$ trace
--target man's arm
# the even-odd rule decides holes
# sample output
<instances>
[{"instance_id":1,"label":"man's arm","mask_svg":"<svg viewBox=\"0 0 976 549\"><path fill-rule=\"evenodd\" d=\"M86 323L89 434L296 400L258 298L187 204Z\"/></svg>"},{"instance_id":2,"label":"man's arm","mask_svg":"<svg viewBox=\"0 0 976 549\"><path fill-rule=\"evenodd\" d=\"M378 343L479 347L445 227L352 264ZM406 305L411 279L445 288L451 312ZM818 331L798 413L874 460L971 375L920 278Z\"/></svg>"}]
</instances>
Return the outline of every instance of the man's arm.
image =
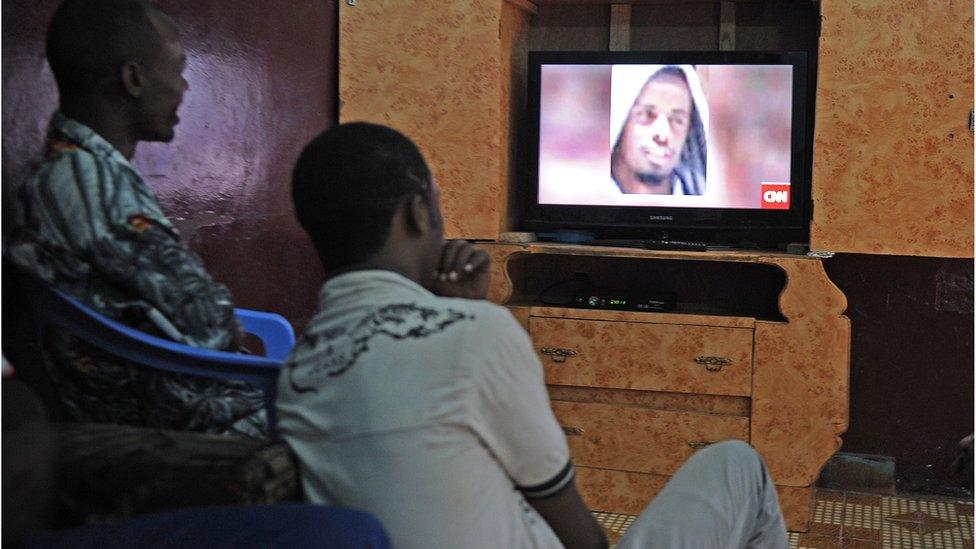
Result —
<instances>
[{"instance_id":1,"label":"man's arm","mask_svg":"<svg viewBox=\"0 0 976 549\"><path fill-rule=\"evenodd\" d=\"M602 548L608 546L603 532L579 496L574 483L574 473L565 436L553 413L544 381L543 370L528 335L506 310L486 305L478 314L480 324L477 336L464 351L464 356L478 357L477 366L472 369L477 395L472 408L473 428L529 504L537 511L566 548Z\"/></svg>"},{"instance_id":2,"label":"man's arm","mask_svg":"<svg viewBox=\"0 0 976 549\"><path fill-rule=\"evenodd\" d=\"M561 490L550 496L543 498L526 499L530 504L547 522L564 546L568 549L602 549L608 546L606 537L603 531L580 497L575 485L575 481L570 481Z\"/></svg>"}]
</instances>

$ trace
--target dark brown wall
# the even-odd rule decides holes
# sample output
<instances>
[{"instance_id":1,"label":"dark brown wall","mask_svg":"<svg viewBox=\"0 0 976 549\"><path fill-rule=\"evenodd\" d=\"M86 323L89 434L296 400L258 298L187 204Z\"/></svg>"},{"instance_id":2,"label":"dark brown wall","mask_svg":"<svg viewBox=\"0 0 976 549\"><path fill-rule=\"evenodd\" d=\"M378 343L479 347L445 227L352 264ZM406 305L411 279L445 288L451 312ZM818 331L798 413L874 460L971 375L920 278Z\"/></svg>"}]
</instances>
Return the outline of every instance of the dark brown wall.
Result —
<instances>
[{"instance_id":1,"label":"dark brown wall","mask_svg":"<svg viewBox=\"0 0 976 549\"><path fill-rule=\"evenodd\" d=\"M202 255L212 275L229 286L239 306L282 312L300 329L311 314L322 273L313 249L294 221L290 201L290 169L303 144L335 121L336 87L336 3L323 0L296 2L203 2L192 0L167 0L156 2L180 26L189 59L186 74L190 87L182 106L175 140L170 144L142 143L134 160L189 245ZM2 5L3 91L3 189L5 198L37 157L43 134L57 98L51 75L43 56L43 33L57 0L5 0Z\"/></svg>"},{"instance_id":2,"label":"dark brown wall","mask_svg":"<svg viewBox=\"0 0 976 549\"><path fill-rule=\"evenodd\" d=\"M951 494L972 494L968 478L952 475L949 470L958 440L973 431L973 367L974 361L973 260L851 254L840 254L826 261L827 273L848 297L847 315L852 323L850 423L841 451L891 456L895 458L897 488L904 491Z\"/></svg>"}]
</instances>

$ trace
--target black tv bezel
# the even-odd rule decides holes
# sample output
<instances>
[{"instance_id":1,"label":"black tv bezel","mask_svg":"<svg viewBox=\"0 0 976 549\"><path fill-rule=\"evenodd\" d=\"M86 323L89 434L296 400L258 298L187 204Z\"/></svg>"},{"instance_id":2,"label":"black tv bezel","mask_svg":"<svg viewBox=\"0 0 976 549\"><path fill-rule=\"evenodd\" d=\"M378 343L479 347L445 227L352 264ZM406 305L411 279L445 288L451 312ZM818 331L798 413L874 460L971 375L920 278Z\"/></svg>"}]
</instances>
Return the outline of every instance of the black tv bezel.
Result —
<instances>
[{"instance_id":1,"label":"black tv bezel","mask_svg":"<svg viewBox=\"0 0 976 549\"><path fill-rule=\"evenodd\" d=\"M526 137L517 197L521 206L518 225L524 230L535 231L571 230L592 232L599 238L644 238L699 241L732 244L747 242L768 247L781 247L787 243L808 241L812 209L811 184L812 162L812 120L813 90L807 85L811 81L807 52L685 51L633 51L619 52L597 51L535 51L528 54ZM617 64L766 65L789 65L793 67L791 166L791 206L789 210L639 206L594 206L538 204L541 67L546 64L605 65Z\"/></svg>"}]
</instances>

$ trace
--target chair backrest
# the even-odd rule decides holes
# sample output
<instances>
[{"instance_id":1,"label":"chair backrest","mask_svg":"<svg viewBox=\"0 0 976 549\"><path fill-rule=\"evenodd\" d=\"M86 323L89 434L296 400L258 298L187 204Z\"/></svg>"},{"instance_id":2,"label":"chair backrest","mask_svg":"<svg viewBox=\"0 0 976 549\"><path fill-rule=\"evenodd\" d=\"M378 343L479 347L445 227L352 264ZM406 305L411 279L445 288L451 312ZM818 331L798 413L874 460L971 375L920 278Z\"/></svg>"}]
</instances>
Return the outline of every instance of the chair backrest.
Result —
<instances>
[{"instance_id":1,"label":"chair backrest","mask_svg":"<svg viewBox=\"0 0 976 549\"><path fill-rule=\"evenodd\" d=\"M31 306L43 345L43 332L52 327L60 328L106 352L140 365L156 369L217 379L244 381L262 390L269 424L269 435L276 436L275 396L278 373L294 342L294 334L289 323L278 315L253 311L236 310L246 331L253 333L263 340L268 357L261 357L187 346L142 332L120 323L94 310L73 297L31 277L24 277L26 286L31 298Z\"/></svg>"}]
</instances>

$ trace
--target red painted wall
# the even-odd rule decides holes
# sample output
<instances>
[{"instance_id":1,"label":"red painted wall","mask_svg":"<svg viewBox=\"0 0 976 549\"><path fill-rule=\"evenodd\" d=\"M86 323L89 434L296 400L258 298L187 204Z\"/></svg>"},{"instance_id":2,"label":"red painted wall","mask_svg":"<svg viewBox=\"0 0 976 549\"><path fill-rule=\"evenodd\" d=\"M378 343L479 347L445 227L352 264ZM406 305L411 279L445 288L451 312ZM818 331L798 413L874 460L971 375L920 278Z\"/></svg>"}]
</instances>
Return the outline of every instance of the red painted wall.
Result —
<instances>
[{"instance_id":1,"label":"red painted wall","mask_svg":"<svg viewBox=\"0 0 976 549\"><path fill-rule=\"evenodd\" d=\"M336 121L336 5L332 2L309 0L298 2L203 2L191 0L165 0L156 2L180 26L189 59L186 76L190 86L179 113L182 120L171 144L141 143L134 161L191 247L202 255L211 274L229 286L239 306L282 312L300 329L312 314L322 272L313 248L294 220L290 196L290 170L304 142ZM2 3L3 109L2 125L3 193L6 198L37 157L49 118L57 103L57 92L43 53L44 31L58 0L6 0Z\"/></svg>"},{"instance_id":2,"label":"red painted wall","mask_svg":"<svg viewBox=\"0 0 976 549\"><path fill-rule=\"evenodd\" d=\"M854 254L839 254L824 263L829 276L848 298L847 316L851 319L852 332L849 427L841 451L894 457L897 489L904 492L944 494L959 497L973 496L971 479L950 471L958 440L973 431L974 297L974 268L972 259L960 259Z\"/></svg>"}]
</instances>

